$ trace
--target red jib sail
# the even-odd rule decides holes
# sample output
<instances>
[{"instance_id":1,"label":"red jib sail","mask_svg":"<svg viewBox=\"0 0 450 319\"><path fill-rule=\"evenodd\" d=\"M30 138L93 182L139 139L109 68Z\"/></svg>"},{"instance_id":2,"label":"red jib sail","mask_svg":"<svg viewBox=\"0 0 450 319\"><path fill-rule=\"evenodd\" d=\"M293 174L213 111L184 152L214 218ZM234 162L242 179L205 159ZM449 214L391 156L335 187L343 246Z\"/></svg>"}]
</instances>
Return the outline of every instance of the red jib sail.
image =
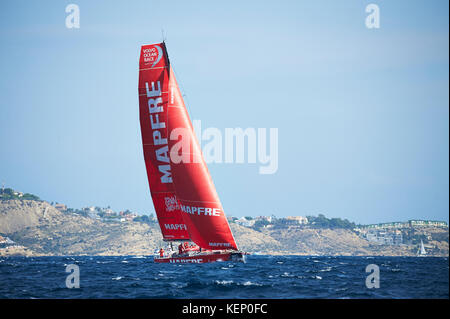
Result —
<instances>
[{"instance_id":1,"label":"red jib sail","mask_svg":"<svg viewBox=\"0 0 450 319\"><path fill-rule=\"evenodd\" d=\"M171 96L169 103L169 129L171 136L169 143L171 151L171 165L177 196L180 202L182 212L191 239L199 246L206 249L237 249L237 247L211 177L205 163L188 114L172 69L170 67L169 82L169 89Z\"/></svg>"},{"instance_id":2,"label":"red jib sail","mask_svg":"<svg viewBox=\"0 0 450 319\"><path fill-rule=\"evenodd\" d=\"M176 196L169 156L168 109L169 63L164 43L151 45L142 46L140 57L139 86L138 85L139 96L140 120L144 157L151 194L160 227L164 240L190 239L186 224L184 223L180 206Z\"/></svg>"},{"instance_id":3,"label":"red jib sail","mask_svg":"<svg viewBox=\"0 0 450 319\"><path fill-rule=\"evenodd\" d=\"M204 160L176 80L168 59L165 44L142 46L141 54L140 89L141 121L144 149L144 157L146 152L146 145L149 153L146 162L150 186L156 210L158 200L154 200L164 187L164 194L176 195L177 217L181 215L191 240L204 249L231 249L238 250L212 180ZM144 135L149 136L144 141ZM170 154L166 151L169 146ZM166 209L163 216L167 215ZM166 181L162 182L165 177Z\"/></svg>"}]
</instances>

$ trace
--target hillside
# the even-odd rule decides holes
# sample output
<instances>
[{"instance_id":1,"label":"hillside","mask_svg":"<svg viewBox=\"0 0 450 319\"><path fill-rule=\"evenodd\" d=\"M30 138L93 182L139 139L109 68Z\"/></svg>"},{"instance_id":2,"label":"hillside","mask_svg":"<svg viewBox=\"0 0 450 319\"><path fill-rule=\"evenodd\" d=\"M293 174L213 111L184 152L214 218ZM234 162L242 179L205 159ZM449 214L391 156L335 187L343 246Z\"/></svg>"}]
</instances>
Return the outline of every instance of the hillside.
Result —
<instances>
[{"instance_id":1,"label":"hillside","mask_svg":"<svg viewBox=\"0 0 450 319\"><path fill-rule=\"evenodd\" d=\"M0 233L7 236L17 243L29 249L36 255L127 255L152 254L161 239L160 234L156 228L142 223L105 223L89 218L60 212L46 202L12 200L12 201L0 201Z\"/></svg>"},{"instance_id":2,"label":"hillside","mask_svg":"<svg viewBox=\"0 0 450 319\"><path fill-rule=\"evenodd\" d=\"M150 255L163 243L159 227L156 223L126 222L104 222L90 218L68 213L62 213L46 202L30 200L0 200L0 236L7 236L18 245L0 248L0 256L19 255L28 256L51 255ZM415 255L417 247L404 245L400 246L375 245L360 237L352 231L344 229L306 229L293 226L276 229L271 228L258 231L231 222L231 228L240 249L250 252L260 252L266 254L332 255ZM448 256L448 231L436 230L436 234L433 238L436 249L432 254L442 256Z\"/></svg>"}]
</instances>

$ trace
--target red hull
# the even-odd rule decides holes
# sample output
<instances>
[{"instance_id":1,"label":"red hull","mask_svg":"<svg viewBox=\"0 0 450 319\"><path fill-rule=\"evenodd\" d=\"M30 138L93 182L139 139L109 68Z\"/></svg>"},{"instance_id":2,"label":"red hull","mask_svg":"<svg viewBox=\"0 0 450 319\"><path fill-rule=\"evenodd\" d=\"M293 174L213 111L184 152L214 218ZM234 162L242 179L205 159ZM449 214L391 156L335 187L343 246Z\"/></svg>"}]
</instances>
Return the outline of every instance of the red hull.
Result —
<instances>
[{"instance_id":1,"label":"red hull","mask_svg":"<svg viewBox=\"0 0 450 319\"><path fill-rule=\"evenodd\" d=\"M189 256L184 256L166 257L160 258L162 257L154 257L154 261L158 263L204 263L220 261L243 261L243 254L239 252L225 252L227 253L204 254L200 254Z\"/></svg>"}]
</instances>

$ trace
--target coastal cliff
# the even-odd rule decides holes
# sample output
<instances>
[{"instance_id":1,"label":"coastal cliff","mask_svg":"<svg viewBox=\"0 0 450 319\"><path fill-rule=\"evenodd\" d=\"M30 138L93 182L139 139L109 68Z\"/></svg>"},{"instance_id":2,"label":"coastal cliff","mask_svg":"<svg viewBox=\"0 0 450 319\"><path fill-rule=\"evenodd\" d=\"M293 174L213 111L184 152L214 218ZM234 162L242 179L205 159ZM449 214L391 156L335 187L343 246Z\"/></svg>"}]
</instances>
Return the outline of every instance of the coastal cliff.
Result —
<instances>
[{"instance_id":1,"label":"coastal cliff","mask_svg":"<svg viewBox=\"0 0 450 319\"><path fill-rule=\"evenodd\" d=\"M163 243L158 224L129 221L125 222L106 222L74 214L61 212L47 202L31 200L0 200L0 235L4 238L8 237L15 244L0 246L0 256L89 255L152 255ZM340 255L373 256L377 255L396 256L415 256L418 247L411 245L380 245L371 243L350 229L319 229L290 226L275 229L269 228L264 228L257 230L239 225L235 223L229 223L239 248L247 252L280 255ZM438 256L448 256L449 252L448 241L448 229L431 228L427 231L431 234L430 244L434 247L429 255Z\"/></svg>"}]
</instances>

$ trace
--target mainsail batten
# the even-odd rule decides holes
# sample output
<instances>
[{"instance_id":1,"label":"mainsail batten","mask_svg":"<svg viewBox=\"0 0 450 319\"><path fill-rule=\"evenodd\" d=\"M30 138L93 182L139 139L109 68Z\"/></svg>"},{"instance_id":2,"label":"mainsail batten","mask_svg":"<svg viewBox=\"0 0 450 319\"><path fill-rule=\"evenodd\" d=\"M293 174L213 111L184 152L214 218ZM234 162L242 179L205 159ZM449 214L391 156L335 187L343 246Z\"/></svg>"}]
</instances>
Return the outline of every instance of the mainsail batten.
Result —
<instances>
[{"instance_id":1,"label":"mainsail batten","mask_svg":"<svg viewBox=\"0 0 450 319\"><path fill-rule=\"evenodd\" d=\"M144 154L151 193L164 239L179 239L188 238L204 249L226 249L237 250L237 247L210 174L205 163L174 74L169 62L165 43L143 46L141 50L139 86L140 115ZM185 228L165 229L164 225L169 218L174 225L185 225ZM169 206L166 205L169 197Z\"/></svg>"}]
</instances>

